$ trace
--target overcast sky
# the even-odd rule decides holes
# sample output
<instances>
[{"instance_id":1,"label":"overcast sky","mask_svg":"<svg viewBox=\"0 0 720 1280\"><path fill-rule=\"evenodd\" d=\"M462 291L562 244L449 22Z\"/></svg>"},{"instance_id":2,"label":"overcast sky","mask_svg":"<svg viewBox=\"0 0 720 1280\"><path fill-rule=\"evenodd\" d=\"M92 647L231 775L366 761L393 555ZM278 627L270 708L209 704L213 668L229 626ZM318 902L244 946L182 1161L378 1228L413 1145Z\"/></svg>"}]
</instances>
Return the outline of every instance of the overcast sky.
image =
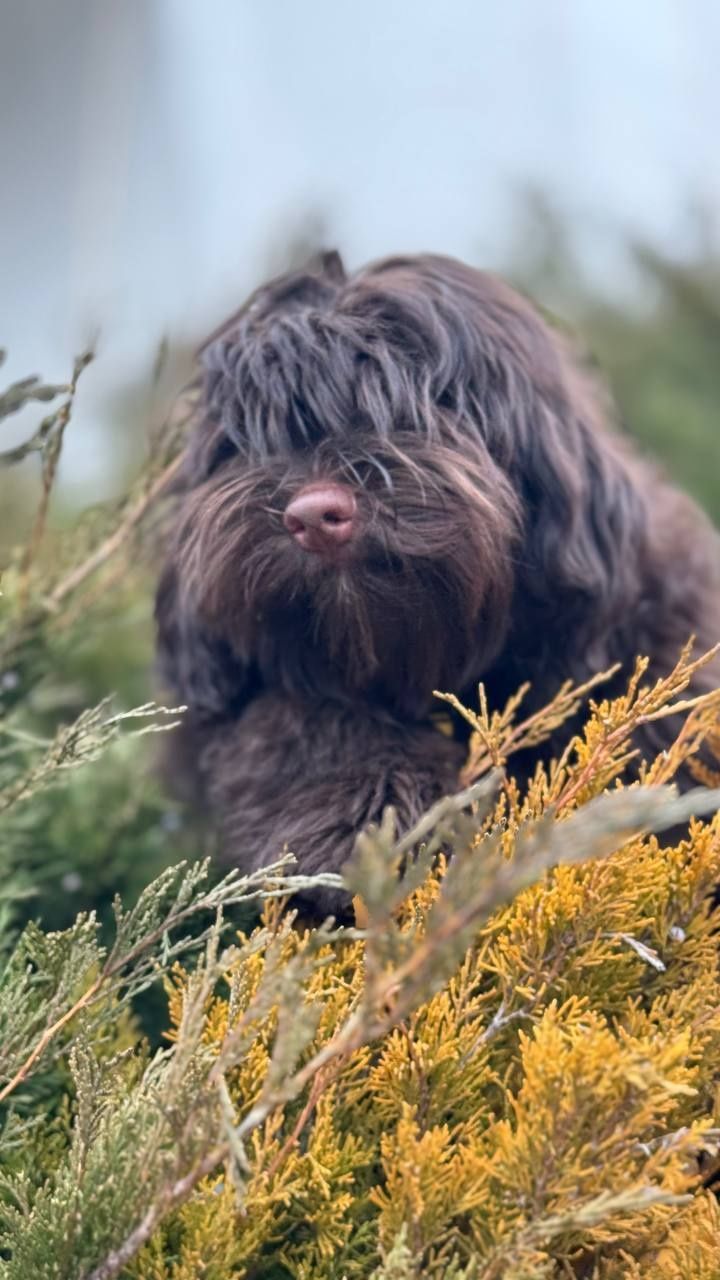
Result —
<instances>
[{"instance_id":1,"label":"overcast sky","mask_svg":"<svg viewBox=\"0 0 720 1280\"><path fill-rule=\"evenodd\" d=\"M299 0L26 0L5 7L0 38L0 344L10 348L9 376L39 370L52 380L64 377L74 353L99 330L101 358L86 379L71 449L76 471L92 482L107 455L99 446L111 391L148 375L160 337L192 342L238 303L278 256L285 235L317 210L351 266L393 250L435 249L495 267L503 262L517 229L519 193L528 182L544 188L569 213L586 263L613 286L622 286L623 262L613 250L622 228L642 232L680 254L687 248L693 202L720 211L720 4L712 0Z\"/></svg>"}]
</instances>

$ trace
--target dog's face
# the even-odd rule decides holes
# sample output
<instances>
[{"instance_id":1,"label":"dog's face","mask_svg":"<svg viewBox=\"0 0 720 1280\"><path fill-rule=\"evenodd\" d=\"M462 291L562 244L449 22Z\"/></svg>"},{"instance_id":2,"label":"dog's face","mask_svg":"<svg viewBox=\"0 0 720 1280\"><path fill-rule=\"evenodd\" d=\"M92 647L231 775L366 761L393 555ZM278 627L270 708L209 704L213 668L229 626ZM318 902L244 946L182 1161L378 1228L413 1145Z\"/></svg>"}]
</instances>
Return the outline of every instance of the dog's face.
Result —
<instances>
[{"instance_id":1,"label":"dog's face","mask_svg":"<svg viewBox=\"0 0 720 1280\"><path fill-rule=\"evenodd\" d=\"M507 638L518 581L516 564L543 559L528 546L528 530L535 529L538 553L552 553L551 539L541 533L540 486L556 487L558 514L582 501L580 470L563 434L561 401L569 395L561 348L534 311L499 282L444 258L390 259L347 281L337 266L292 276L259 291L225 334L207 348L204 412L188 451L187 482L173 556L183 610L227 646L239 663L256 667L265 681L300 693L374 696L414 713L428 706L434 687L460 687L490 663ZM572 548L558 548L558 583L563 556L572 561Z\"/></svg>"}]
</instances>

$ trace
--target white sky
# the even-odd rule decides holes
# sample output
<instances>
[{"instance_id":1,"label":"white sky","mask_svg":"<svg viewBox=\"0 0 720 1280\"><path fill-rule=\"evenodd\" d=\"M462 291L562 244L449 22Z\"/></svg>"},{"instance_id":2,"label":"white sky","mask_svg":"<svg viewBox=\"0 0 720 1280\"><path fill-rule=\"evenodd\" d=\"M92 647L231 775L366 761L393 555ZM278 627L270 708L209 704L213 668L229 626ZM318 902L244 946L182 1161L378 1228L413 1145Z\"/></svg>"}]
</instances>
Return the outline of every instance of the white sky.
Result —
<instances>
[{"instance_id":1,"label":"white sky","mask_svg":"<svg viewBox=\"0 0 720 1280\"><path fill-rule=\"evenodd\" d=\"M160 337L195 340L264 275L285 234L314 210L321 211L350 266L387 252L434 248L494 267L502 262L517 228L519 193L528 181L541 186L569 212L587 266L621 289L624 261L615 249L621 230L640 231L681 254L687 246L693 201L720 212L720 5L714 0L365 0L123 0L25 0L5 7L0 45L0 344L9 347L8 378L39 370L50 379L64 378L74 353L99 329L101 358L87 375L72 439L69 470L94 486L107 470L108 398L115 389L149 372Z\"/></svg>"}]
</instances>

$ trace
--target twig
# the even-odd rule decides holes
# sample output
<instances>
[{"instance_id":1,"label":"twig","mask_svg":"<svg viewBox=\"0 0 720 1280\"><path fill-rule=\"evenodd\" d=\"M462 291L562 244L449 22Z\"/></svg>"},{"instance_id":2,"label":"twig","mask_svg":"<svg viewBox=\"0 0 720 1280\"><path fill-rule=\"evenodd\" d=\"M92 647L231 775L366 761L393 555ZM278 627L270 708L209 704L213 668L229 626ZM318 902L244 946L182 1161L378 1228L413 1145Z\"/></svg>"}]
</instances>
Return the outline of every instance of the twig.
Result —
<instances>
[{"instance_id":1,"label":"twig","mask_svg":"<svg viewBox=\"0 0 720 1280\"><path fill-rule=\"evenodd\" d=\"M52 490L62 449L64 434L71 416L80 375L93 359L93 352L86 352L75 361L67 398L57 411L42 423L36 434L37 446L42 454L42 492L33 523L31 534L20 561L18 597L20 615L24 614L29 592L31 571L44 535Z\"/></svg>"},{"instance_id":2,"label":"twig","mask_svg":"<svg viewBox=\"0 0 720 1280\"><path fill-rule=\"evenodd\" d=\"M108 984L154 946L171 929L175 929L189 918L204 910L213 909L216 905L213 895L218 893L216 887L182 909L166 917L130 950L117 956L111 952L101 972L84 994L75 1001L72 1006L44 1031L31 1051L12 1077L0 1091L1 1104L28 1076L49 1045L66 1025L103 995ZM237 901L248 901L274 892L265 889L260 882L255 890L251 879L243 885L243 881L238 882L239 897L228 896L225 900L225 906ZM281 859L263 874L263 880L272 883L272 871L285 865L289 859ZM295 881L302 878L287 877L287 882L283 887L285 893L292 891Z\"/></svg>"},{"instance_id":3,"label":"twig","mask_svg":"<svg viewBox=\"0 0 720 1280\"><path fill-rule=\"evenodd\" d=\"M30 1053L15 1074L0 1091L0 1104L25 1080L35 1064L41 1057L49 1045L62 1029L97 998L106 980L106 975L101 973L83 995L60 1017L44 1031Z\"/></svg>"},{"instance_id":4,"label":"twig","mask_svg":"<svg viewBox=\"0 0 720 1280\"><path fill-rule=\"evenodd\" d=\"M190 1170L158 1196L145 1215L120 1246L109 1253L99 1266L83 1276L80 1280L113 1280L151 1237L165 1215L187 1198L198 1184L228 1159L231 1153L231 1143L226 1141L215 1146ZM333 1038L291 1081L296 1096L311 1079L314 1083L322 1067L334 1058L338 1058L362 1044L364 1039L362 1024L356 1013L350 1016ZM255 1105L237 1128L237 1136L241 1141L246 1134L257 1128L278 1105L278 1098L272 1096ZM304 1115L307 1105L300 1117L305 1124L308 1118Z\"/></svg>"},{"instance_id":5,"label":"twig","mask_svg":"<svg viewBox=\"0 0 720 1280\"><path fill-rule=\"evenodd\" d=\"M573 686L569 682L562 686L552 705L544 706L516 725L500 725L505 731L505 737L496 744L493 740L493 729L497 724L497 719L488 715L484 690L481 685L481 711L485 711L485 722L476 714L468 710L455 695L436 692L435 696L451 705L469 724L482 741L483 753L470 758L461 773L461 783L466 784L486 772L489 767L496 767L517 751L528 745L534 745L549 736L555 726L570 715L580 701L599 684L607 681L619 672L620 664L595 675L581 685ZM511 704L514 711L530 687L528 683L521 687ZM549 711L553 713L553 724L547 723ZM507 707L502 714L503 720L509 711Z\"/></svg>"},{"instance_id":6,"label":"twig","mask_svg":"<svg viewBox=\"0 0 720 1280\"><path fill-rule=\"evenodd\" d=\"M301 1111L291 1132L283 1145L275 1155L268 1166L265 1175L270 1182L277 1171L282 1165L292 1149L296 1146L304 1128L313 1113L321 1095L327 1086L331 1078L329 1073L319 1072L315 1077L311 1086L307 1102Z\"/></svg>"},{"instance_id":7,"label":"twig","mask_svg":"<svg viewBox=\"0 0 720 1280\"><path fill-rule=\"evenodd\" d=\"M482 1046L486 1045L498 1035L506 1026L515 1021L523 1019L531 1019L533 1015L530 1009L519 1009L507 1012L504 998L489 1023L477 1036L462 1056L461 1060L463 1064L469 1061L478 1051Z\"/></svg>"},{"instance_id":8,"label":"twig","mask_svg":"<svg viewBox=\"0 0 720 1280\"><path fill-rule=\"evenodd\" d=\"M557 812L567 807L574 801L597 771L604 756L609 755L637 728L674 714L690 711L717 701L720 695L719 690L711 690L691 699L684 700L636 717L630 716L597 745L578 777L568 785L556 801ZM719 645L711 653L717 653Z\"/></svg>"},{"instance_id":9,"label":"twig","mask_svg":"<svg viewBox=\"0 0 720 1280\"><path fill-rule=\"evenodd\" d=\"M0 419L4 419L22 408L31 401L48 402L69 391L68 384L42 385L37 377L32 376L16 382L0 394ZM0 452L0 465L6 466L14 465L24 460L30 453L41 450L54 419L54 415L48 415L30 438L21 444L10 449Z\"/></svg>"},{"instance_id":10,"label":"twig","mask_svg":"<svg viewBox=\"0 0 720 1280\"><path fill-rule=\"evenodd\" d=\"M166 465L146 491L139 497L118 526L83 563L77 566L58 583L48 598L48 604L51 609L57 609L66 597L80 585L116 552L130 533L140 522L148 509L180 469L182 462L182 454Z\"/></svg>"},{"instance_id":11,"label":"twig","mask_svg":"<svg viewBox=\"0 0 720 1280\"><path fill-rule=\"evenodd\" d=\"M214 1148L193 1168L158 1197L137 1226L127 1237L120 1247L111 1251L99 1266L83 1276L80 1280L112 1280L135 1255L151 1237L165 1214L184 1201L197 1184L214 1171L229 1156L229 1144L226 1142Z\"/></svg>"}]
</instances>

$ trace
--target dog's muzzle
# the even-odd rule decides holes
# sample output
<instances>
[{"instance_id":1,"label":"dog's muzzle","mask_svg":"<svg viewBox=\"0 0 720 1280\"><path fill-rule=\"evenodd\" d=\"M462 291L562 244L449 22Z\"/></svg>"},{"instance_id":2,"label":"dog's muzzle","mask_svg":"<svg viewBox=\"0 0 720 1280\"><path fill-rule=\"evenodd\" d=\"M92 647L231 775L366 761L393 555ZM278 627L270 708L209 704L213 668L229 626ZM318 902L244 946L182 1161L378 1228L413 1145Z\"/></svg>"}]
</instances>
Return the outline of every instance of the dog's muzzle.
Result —
<instances>
[{"instance_id":1,"label":"dog's muzzle","mask_svg":"<svg viewBox=\"0 0 720 1280\"><path fill-rule=\"evenodd\" d=\"M283 518L284 526L293 539L306 551L319 554L333 555L348 544L355 536L357 523L357 504L354 494L348 486L331 482L320 482L303 487L291 500L286 507Z\"/></svg>"}]
</instances>

